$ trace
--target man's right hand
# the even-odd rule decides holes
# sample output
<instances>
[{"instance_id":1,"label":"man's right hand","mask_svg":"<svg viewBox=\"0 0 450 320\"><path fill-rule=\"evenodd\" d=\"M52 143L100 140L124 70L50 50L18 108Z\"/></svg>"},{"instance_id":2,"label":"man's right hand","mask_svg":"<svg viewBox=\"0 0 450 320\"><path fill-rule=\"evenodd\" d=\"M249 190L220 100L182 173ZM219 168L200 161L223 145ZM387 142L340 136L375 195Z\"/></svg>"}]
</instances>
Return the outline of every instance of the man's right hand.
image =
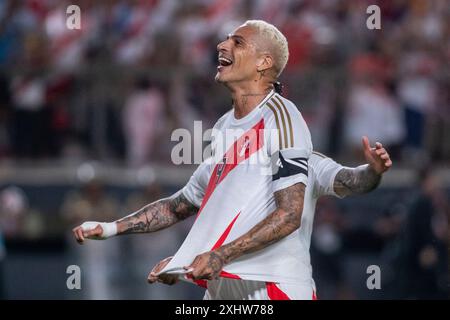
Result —
<instances>
[{"instance_id":1,"label":"man's right hand","mask_svg":"<svg viewBox=\"0 0 450 320\"><path fill-rule=\"evenodd\" d=\"M172 285L178 282L179 280L178 275L174 274L162 274L158 276L157 273L159 272L171 261L172 257L168 257L159 262L152 270L149 274L148 277L148 281L151 285L157 281L168 285Z\"/></svg>"},{"instance_id":2,"label":"man's right hand","mask_svg":"<svg viewBox=\"0 0 450 320\"><path fill-rule=\"evenodd\" d=\"M78 243L82 244L86 239L103 240L108 238L117 234L117 227L115 222L108 223L88 221L77 227L72 230L76 239Z\"/></svg>"}]
</instances>

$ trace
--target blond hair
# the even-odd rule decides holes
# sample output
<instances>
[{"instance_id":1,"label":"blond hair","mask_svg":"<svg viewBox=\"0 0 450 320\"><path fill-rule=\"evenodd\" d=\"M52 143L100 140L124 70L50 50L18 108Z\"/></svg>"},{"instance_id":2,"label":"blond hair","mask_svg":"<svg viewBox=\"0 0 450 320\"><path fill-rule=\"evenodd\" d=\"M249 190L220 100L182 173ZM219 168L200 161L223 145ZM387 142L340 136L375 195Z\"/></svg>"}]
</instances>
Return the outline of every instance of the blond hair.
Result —
<instances>
[{"instance_id":1,"label":"blond hair","mask_svg":"<svg viewBox=\"0 0 450 320\"><path fill-rule=\"evenodd\" d=\"M247 20L242 26L249 26L256 29L259 35L265 40L267 40L266 43L270 43L268 49L274 60L274 67L276 74L276 78L280 75L284 69L287 63L289 56L288 43L286 37L273 25L262 20Z\"/></svg>"}]
</instances>

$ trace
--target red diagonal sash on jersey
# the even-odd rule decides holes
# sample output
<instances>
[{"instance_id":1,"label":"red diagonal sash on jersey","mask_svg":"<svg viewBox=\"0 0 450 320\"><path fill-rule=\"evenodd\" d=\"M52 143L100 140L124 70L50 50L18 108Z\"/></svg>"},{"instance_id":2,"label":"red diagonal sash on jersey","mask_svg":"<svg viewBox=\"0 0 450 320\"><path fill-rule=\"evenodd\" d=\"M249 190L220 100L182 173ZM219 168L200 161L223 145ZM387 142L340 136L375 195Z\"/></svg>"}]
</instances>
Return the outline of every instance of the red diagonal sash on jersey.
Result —
<instances>
[{"instance_id":1,"label":"red diagonal sash on jersey","mask_svg":"<svg viewBox=\"0 0 450 320\"><path fill-rule=\"evenodd\" d=\"M226 161L216 164L208 183L202 203L196 218L198 217L216 188L236 166L250 157L254 153L258 151L264 144L264 135L262 134L264 127L264 119L262 119L257 124L246 132L234 142L222 158ZM213 250L221 246L226 239L234 224L240 214L240 211L215 244L212 249ZM222 270L220 276L237 279L240 279L240 277ZM207 280L200 279L202 280L193 280L199 286L207 288ZM185 276L190 279L193 277Z\"/></svg>"},{"instance_id":2,"label":"red diagonal sash on jersey","mask_svg":"<svg viewBox=\"0 0 450 320\"><path fill-rule=\"evenodd\" d=\"M227 228L225 230L221 236L218 240L214 245L211 250L211 251L216 249L220 247L223 244L231 230L235 222L239 216L240 215L240 211L231 222Z\"/></svg>"},{"instance_id":3,"label":"red diagonal sash on jersey","mask_svg":"<svg viewBox=\"0 0 450 320\"><path fill-rule=\"evenodd\" d=\"M233 226L240 214L240 212L239 212L229 225L215 244L212 248L211 251L216 249L222 246L222 245L226 239L231 230ZM226 277L228 278L239 279L241 278L237 275L229 273L225 271L221 271L220 276Z\"/></svg>"},{"instance_id":4,"label":"red diagonal sash on jersey","mask_svg":"<svg viewBox=\"0 0 450 320\"><path fill-rule=\"evenodd\" d=\"M270 300L291 300L287 294L280 289L275 283L271 282L266 282L266 288L268 296Z\"/></svg>"},{"instance_id":5,"label":"red diagonal sash on jersey","mask_svg":"<svg viewBox=\"0 0 450 320\"><path fill-rule=\"evenodd\" d=\"M250 157L254 153L258 151L264 145L264 136L261 130L264 130L264 119L262 119L257 124L246 132L234 142L234 143L228 150L222 158L225 159L224 163L217 163L209 180L207 188L201 206L197 215L197 219L200 214L218 185L222 182L225 178L236 166ZM241 151L245 148L243 153Z\"/></svg>"},{"instance_id":6,"label":"red diagonal sash on jersey","mask_svg":"<svg viewBox=\"0 0 450 320\"><path fill-rule=\"evenodd\" d=\"M218 248L223 244L231 230L235 222L241 213L239 212L231 222L225 230L218 240L214 245L211 250L212 251ZM240 277L236 275L222 271L221 270L220 276L222 276L236 279L240 279ZM201 280L193 280L196 284L202 287L207 288L207 281L203 279L199 279ZM188 275L187 274L187 278L192 280L192 276Z\"/></svg>"}]
</instances>

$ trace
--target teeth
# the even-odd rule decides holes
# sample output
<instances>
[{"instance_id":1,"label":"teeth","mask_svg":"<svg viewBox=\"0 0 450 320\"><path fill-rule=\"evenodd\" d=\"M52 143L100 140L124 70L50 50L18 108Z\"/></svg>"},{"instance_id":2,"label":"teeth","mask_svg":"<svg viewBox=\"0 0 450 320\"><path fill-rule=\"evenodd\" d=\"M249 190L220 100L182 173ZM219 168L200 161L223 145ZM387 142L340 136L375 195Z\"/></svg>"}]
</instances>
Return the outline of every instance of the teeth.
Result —
<instances>
[{"instance_id":1,"label":"teeth","mask_svg":"<svg viewBox=\"0 0 450 320\"><path fill-rule=\"evenodd\" d=\"M223 57L221 57L217 60L219 60L219 62L224 62L228 64L231 64L232 62L231 60Z\"/></svg>"}]
</instances>

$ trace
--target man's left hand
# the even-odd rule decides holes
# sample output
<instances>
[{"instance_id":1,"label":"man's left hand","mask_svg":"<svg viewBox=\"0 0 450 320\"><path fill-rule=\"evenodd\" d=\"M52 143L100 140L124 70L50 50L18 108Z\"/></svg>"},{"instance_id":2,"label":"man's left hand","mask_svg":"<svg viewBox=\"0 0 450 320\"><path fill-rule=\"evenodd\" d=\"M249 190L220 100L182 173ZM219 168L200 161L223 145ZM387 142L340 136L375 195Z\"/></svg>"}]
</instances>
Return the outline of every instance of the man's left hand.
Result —
<instances>
[{"instance_id":1,"label":"man's left hand","mask_svg":"<svg viewBox=\"0 0 450 320\"><path fill-rule=\"evenodd\" d=\"M186 274L194 280L198 280L202 279L211 280L218 278L223 268L225 263L224 259L219 252L215 251L211 251L198 255L190 265L183 267L187 270L191 270Z\"/></svg>"},{"instance_id":2,"label":"man's left hand","mask_svg":"<svg viewBox=\"0 0 450 320\"><path fill-rule=\"evenodd\" d=\"M368 139L365 135L362 139L363 146L365 158L369 165L376 173L380 175L392 167L392 162L388 153L380 142L376 142L374 148L370 147L370 144Z\"/></svg>"}]
</instances>

